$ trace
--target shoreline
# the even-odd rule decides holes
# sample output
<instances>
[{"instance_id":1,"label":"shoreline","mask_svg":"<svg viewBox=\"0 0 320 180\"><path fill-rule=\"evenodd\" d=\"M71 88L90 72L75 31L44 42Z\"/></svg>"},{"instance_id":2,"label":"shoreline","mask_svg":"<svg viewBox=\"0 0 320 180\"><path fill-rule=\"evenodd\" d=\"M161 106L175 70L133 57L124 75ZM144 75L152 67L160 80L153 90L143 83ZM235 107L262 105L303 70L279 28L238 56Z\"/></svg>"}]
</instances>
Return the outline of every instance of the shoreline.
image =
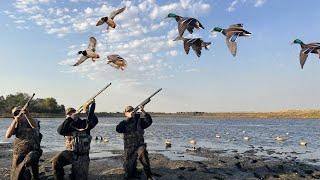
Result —
<instances>
[{"instance_id":1,"label":"shoreline","mask_svg":"<svg viewBox=\"0 0 320 180\"><path fill-rule=\"evenodd\" d=\"M149 112L154 117L177 118L203 118L226 119L232 119L230 120L237 119L320 119L320 111L287 111L283 112L219 112L215 113L195 112L187 112L171 113L167 113ZM119 118L124 117L123 113L113 113L97 112L96 115L101 118L111 118L109 117L115 118ZM36 118L63 118L66 116L63 114L46 114L32 113L32 116ZM6 118L12 118L11 114L0 114L0 120ZM85 117L85 114L80 115Z\"/></svg>"},{"instance_id":2,"label":"shoreline","mask_svg":"<svg viewBox=\"0 0 320 180\"><path fill-rule=\"evenodd\" d=\"M202 180L209 179L320 179L320 166L300 161L290 154L282 158L274 156L270 156L258 155L259 150L261 150L261 147L254 148L239 154L236 150L232 153L223 153L226 151L216 151L203 148L199 148L194 151L188 149L180 156L189 155L207 158L202 161L192 160L171 160L167 157L159 153L150 153L150 159L152 171L163 176L155 179L198 179ZM116 155L111 157L103 157L91 158L89 173L89 179L113 179L117 180L123 179L123 167L122 169L123 157L120 155ZM8 144L4 145L0 145L1 154L0 157L1 162L0 167L0 174L4 180L9 179L12 153L10 150L12 145ZM50 159L58 152L45 152L42 156L40 162L40 180L53 179ZM69 174L70 166L65 167L66 174ZM109 151L114 154L120 154L124 151L117 151L115 152ZM142 166L138 162L138 169L142 171ZM141 175L142 179L145 179L143 172Z\"/></svg>"}]
</instances>

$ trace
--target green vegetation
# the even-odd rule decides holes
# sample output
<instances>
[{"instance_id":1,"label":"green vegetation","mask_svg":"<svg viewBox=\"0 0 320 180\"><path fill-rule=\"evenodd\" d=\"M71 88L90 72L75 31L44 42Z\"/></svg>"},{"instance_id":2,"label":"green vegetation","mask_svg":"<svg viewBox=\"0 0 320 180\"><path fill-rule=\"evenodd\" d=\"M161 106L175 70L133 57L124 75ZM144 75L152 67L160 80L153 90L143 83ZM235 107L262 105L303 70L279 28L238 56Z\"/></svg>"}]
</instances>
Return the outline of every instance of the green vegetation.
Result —
<instances>
[{"instance_id":1,"label":"green vegetation","mask_svg":"<svg viewBox=\"0 0 320 180\"><path fill-rule=\"evenodd\" d=\"M287 110L289 111L269 112L181 112L173 113L155 112L151 112L152 116L159 117L187 117L206 118L229 119L249 119L253 118L260 119L276 118L291 119L315 119L320 118L320 110ZM55 98L50 97L48 98L38 98L31 101L29 108L30 111L34 117L46 117L50 118L59 117L64 117L65 108L64 105L59 105ZM5 97L0 96L0 117L11 117L11 109L16 105L22 106L26 103L30 96L25 93L17 93L14 95L9 95ZM124 117L123 112L96 112L97 116L102 117ZM83 113L82 116L86 116Z\"/></svg>"},{"instance_id":2,"label":"green vegetation","mask_svg":"<svg viewBox=\"0 0 320 180\"><path fill-rule=\"evenodd\" d=\"M64 105L59 105L56 100L55 98L50 97L48 98L43 98L45 99L39 98L35 99L31 101L29 107L29 111L33 114L40 114L38 113L44 114L48 114L47 116L49 116L49 114L54 114L56 115L60 114L64 114L65 109ZM1 96L0 97L0 112L1 116L7 116L5 117L11 116L11 109L16 106L23 106L27 101L30 97L28 94L24 93L17 93L14 95L10 94L5 97Z\"/></svg>"}]
</instances>

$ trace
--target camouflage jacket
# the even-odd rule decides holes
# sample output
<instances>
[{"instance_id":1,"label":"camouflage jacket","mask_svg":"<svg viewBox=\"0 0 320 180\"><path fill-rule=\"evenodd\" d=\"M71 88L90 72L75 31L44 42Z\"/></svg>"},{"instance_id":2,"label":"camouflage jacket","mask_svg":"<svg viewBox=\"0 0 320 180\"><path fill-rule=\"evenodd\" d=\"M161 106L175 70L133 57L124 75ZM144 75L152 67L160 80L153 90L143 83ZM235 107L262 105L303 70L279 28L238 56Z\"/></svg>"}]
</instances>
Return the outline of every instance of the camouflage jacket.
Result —
<instances>
[{"instance_id":1,"label":"camouflage jacket","mask_svg":"<svg viewBox=\"0 0 320 180\"><path fill-rule=\"evenodd\" d=\"M144 117L140 117L140 114L135 114L135 116L126 120L121 121L117 126L115 130L119 133L123 133L124 135L124 147L127 148L136 148L144 144L144 129L148 128L152 123L152 119L150 115L151 114L146 113L145 115L144 113Z\"/></svg>"}]
</instances>

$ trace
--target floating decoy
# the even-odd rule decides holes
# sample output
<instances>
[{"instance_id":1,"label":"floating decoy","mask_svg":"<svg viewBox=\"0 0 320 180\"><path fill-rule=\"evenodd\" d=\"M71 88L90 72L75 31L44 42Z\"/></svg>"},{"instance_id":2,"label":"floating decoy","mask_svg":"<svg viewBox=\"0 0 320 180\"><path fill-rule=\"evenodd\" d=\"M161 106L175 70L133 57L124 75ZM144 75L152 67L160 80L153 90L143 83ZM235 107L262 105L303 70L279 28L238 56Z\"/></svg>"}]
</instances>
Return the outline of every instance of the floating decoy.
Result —
<instances>
[{"instance_id":1,"label":"floating decoy","mask_svg":"<svg viewBox=\"0 0 320 180\"><path fill-rule=\"evenodd\" d=\"M99 26L105 23L107 24L107 29L108 31L109 27L114 28L116 27L116 23L114 22L114 18L119 14L123 12L126 8L127 7L122 7L124 8L121 8L111 12L109 16L102 17L97 23L96 26Z\"/></svg>"},{"instance_id":2,"label":"floating decoy","mask_svg":"<svg viewBox=\"0 0 320 180\"><path fill-rule=\"evenodd\" d=\"M199 58L201 56L201 52L202 48L206 48L204 49L208 50L208 48L211 43L212 42L205 42L200 38L186 38L178 36L174 41L181 40L182 40L184 45L184 49L187 55L188 54L189 54L190 48L190 46Z\"/></svg>"},{"instance_id":3,"label":"floating decoy","mask_svg":"<svg viewBox=\"0 0 320 180\"><path fill-rule=\"evenodd\" d=\"M242 138L247 141L250 140L250 137L246 136Z\"/></svg>"},{"instance_id":4,"label":"floating decoy","mask_svg":"<svg viewBox=\"0 0 320 180\"><path fill-rule=\"evenodd\" d=\"M192 147L195 151L196 149L196 142L197 144L196 140L193 139L189 141L190 145L191 143L193 147Z\"/></svg>"},{"instance_id":5,"label":"floating decoy","mask_svg":"<svg viewBox=\"0 0 320 180\"><path fill-rule=\"evenodd\" d=\"M194 18L186 17L182 17L173 13L169 13L167 16L167 18L175 18L176 22L177 20L178 26L179 36L182 37L186 29L187 30L188 30L190 34L192 34L195 27L197 29L203 28L201 29L205 29L204 28L200 22L200 21Z\"/></svg>"},{"instance_id":6,"label":"floating decoy","mask_svg":"<svg viewBox=\"0 0 320 180\"><path fill-rule=\"evenodd\" d=\"M288 139L282 136L278 136L274 139L277 141L286 141Z\"/></svg>"},{"instance_id":7,"label":"floating decoy","mask_svg":"<svg viewBox=\"0 0 320 180\"><path fill-rule=\"evenodd\" d=\"M95 59L100 57L99 54L98 54L95 52L96 44L97 43L96 38L92 37L90 37L89 44L87 49L82 51L80 51L77 53L83 55L80 58L73 66L77 66L81 64L86 60L89 58L91 58L93 62L97 61Z\"/></svg>"},{"instance_id":8,"label":"floating decoy","mask_svg":"<svg viewBox=\"0 0 320 180\"><path fill-rule=\"evenodd\" d=\"M291 43L294 44L299 44L301 46L300 57L300 62L301 68L302 70L307 59L309 53L318 54L320 60L320 43L315 42L315 43L304 44L300 39L296 39Z\"/></svg>"},{"instance_id":9,"label":"floating decoy","mask_svg":"<svg viewBox=\"0 0 320 180\"><path fill-rule=\"evenodd\" d=\"M218 134L216 134L215 136L216 138L220 138L222 137Z\"/></svg>"},{"instance_id":10,"label":"floating decoy","mask_svg":"<svg viewBox=\"0 0 320 180\"><path fill-rule=\"evenodd\" d=\"M300 140L299 144L302 146L307 146L308 143L304 140Z\"/></svg>"},{"instance_id":11,"label":"floating decoy","mask_svg":"<svg viewBox=\"0 0 320 180\"><path fill-rule=\"evenodd\" d=\"M211 32L217 31L215 32L220 32L224 35L226 36L226 43L232 55L235 57L237 52L237 46L236 39L239 37L246 36L250 36L251 34L251 33L243 29L243 24L232 24L234 25L230 25L229 28L225 29L217 27L213 28Z\"/></svg>"},{"instance_id":12,"label":"floating decoy","mask_svg":"<svg viewBox=\"0 0 320 180\"><path fill-rule=\"evenodd\" d=\"M170 140L168 139L166 139L165 142L165 146L166 148L170 148L172 145Z\"/></svg>"},{"instance_id":13,"label":"floating decoy","mask_svg":"<svg viewBox=\"0 0 320 180\"><path fill-rule=\"evenodd\" d=\"M119 69L124 70L127 66L127 61L120 56L116 54L112 54L112 55L107 56L108 62L107 60L107 64L108 64L117 69Z\"/></svg>"}]
</instances>

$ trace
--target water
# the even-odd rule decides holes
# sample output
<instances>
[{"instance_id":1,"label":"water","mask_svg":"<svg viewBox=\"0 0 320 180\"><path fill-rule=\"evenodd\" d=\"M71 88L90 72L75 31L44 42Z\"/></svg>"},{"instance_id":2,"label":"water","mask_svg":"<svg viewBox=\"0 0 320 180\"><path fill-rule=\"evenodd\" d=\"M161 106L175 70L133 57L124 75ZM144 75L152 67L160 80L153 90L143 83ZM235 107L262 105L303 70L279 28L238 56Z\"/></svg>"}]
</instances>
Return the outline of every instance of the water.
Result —
<instances>
[{"instance_id":1,"label":"water","mask_svg":"<svg viewBox=\"0 0 320 180\"><path fill-rule=\"evenodd\" d=\"M188 141L194 138L197 142L197 147L203 147L215 150L230 150L235 149L241 152L250 149L249 144L257 147L261 146L265 149L273 149L278 152L297 152L296 156L301 160L312 159L318 159L320 152L319 147L320 143L318 139L320 134L320 121L315 119L302 120L296 119L291 120L285 119L252 119L248 120L242 119L235 119L229 120L225 119L195 118L170 118L156 117L151 127L148 128L145 133L145 138L150 152L160 152L173 159L195 159L196 157L184 154L183 157L181 154L186 152L186 148L192 148ZM109 142L107 143L93 141L92 146L91 157L112 156L114 151L123 150L123 143L122 136L115 131L115 127L123 118L99 118L99 124L91 132L93 139L98 135L108 138ZM40 119L41 123L41 131L43 135L42 145L44 151L60 151L64 149L64 138L58 134L56 130L58 126L65 119L59 118L52 118L50 119ZM4 138L5 132L11 121L10 119L4 119L0 121L1 130L0 128L0 143L12 142L13 138L8 140ZM289 137L287 141L280 143L273 139L277 136L284 136ZM171 140L172 144L172 148L166 150L164 142L167 138ZM298 145L301 138L309 143L307 147ZM244 140L243 137L250 137L249 141ZM216 134L220 134L221 138L215 138Z\"/></svg>"}]
</instances>

